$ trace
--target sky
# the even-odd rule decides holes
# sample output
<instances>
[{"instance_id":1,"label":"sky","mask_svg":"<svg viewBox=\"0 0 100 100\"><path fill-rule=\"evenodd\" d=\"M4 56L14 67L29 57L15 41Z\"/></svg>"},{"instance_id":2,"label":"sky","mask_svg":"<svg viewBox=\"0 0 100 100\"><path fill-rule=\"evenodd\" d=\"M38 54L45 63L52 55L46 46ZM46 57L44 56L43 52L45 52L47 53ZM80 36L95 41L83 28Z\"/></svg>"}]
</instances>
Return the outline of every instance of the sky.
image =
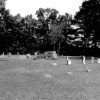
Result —
<instances>
[{"instance_id":1,"label":"sky","mask_svg":"<svg viewBox=\"0 0 100 100\"><path fill-rule=\"evenodd\" d=\"M53 8L59 11L59 14L63 14L68 13L73 15L79 10L79 6L81 6L83 1L84 0L7 0L6 3L6 9L9 9L11 14L14 15L18 14L19 12L20 14L20 15L24 17L24 16L32 14L35 18L36 9L37 10L40 8Z\"/></svg>"}]
</instances>

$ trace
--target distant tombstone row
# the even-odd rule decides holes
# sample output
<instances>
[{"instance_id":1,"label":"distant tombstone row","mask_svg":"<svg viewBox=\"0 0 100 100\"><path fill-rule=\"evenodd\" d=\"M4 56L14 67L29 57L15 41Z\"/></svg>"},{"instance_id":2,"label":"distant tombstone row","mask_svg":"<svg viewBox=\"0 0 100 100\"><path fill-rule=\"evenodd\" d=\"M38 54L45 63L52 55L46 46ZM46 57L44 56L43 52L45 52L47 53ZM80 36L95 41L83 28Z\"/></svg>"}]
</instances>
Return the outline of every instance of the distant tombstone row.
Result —
<instances>
[{"instance_id":1,"label":"distant tombstone row","mask_svg":"<svg viewBox=\"0 0 100 100\"><path fill-rule=\"evenodd\" d=\"M37 58L46 59L57 59L58 57L56 51L47 51L42 54L39 54L39 52L35 52L33 57L31 54L26 54L26 56L24 55L21 56L20 54L20 57L21 61L23 59L29 58L27 59L31 58L32 59L39 59ZM95 63L100 63L100 58L94 59L94 57L91 57L91 63L97 62ZM67 65L71 65L72 62L71 61L67 55L66 61L67 59ZM82 56L82 63L85 64L86 64L86 57L84 56ZM4 57L5 56L4 51L0 57ZM9 57L13 56L12 55L9 51L8 56ZM16 54L19 55L19 52Z\"/></svg>"},{"instance_id":2,"label":"distant tombstone row","mask_svg":"<svg viewBox=\"0 0 100 100\"><path fill-rule=\"evenodd\" d=\"M7 54L9 58L10 57L11 57L12 54L10 52ZM4 51L0 56L3 57L5 56Z\"/></svg>"},{"instance_id":3,"label":"distant tombstone row","mask_svg":"<svg viewBox=\"0 0 100 100\"><path fill-rule=\"evenodd\" d=\"M94 57L91 57L91 63L97 62L95 63L100 63L100 58L97 58L95 62L95 60ZM85 64L86 64L86 57L84 55L82 58L82 63Z\"/></svg>"},{"instance_id":4,"label":"distant tombstone row","mask_svg":"<svg viewBox=\"0 0 100 100\"><path fill-rule=\"evenodd\" d=\"M90 63L100 63L100 58L96 59L93 58L95 57L91 57L90 61L92 62ZM71 65L72 62L71 61L67 55L66 62L67 60L67 65ZM82 56L82 63L85 64L86 64L86 57L84 56Z\"/></svg>"}]
</instances>

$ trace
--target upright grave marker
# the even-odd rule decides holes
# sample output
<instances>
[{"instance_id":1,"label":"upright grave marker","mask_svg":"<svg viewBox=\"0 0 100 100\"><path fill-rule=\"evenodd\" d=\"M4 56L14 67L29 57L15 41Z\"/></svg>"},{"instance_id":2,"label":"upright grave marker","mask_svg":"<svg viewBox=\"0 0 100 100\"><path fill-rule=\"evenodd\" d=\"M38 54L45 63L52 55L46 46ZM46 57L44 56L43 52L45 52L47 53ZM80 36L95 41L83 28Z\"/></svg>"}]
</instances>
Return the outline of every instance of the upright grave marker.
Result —
<instances>
[{"instance_id":1,"label":"upright grave marker","mask_svg":"<svg viewBox=\"0 0 100 100\"><path fill-rule=\"evenodd\" d=\"M71 65L71 60L69 60L68 55L66 59L67 59L67 65Z\"/></svg>"},{"instance_id":2,"label":"upright grave marker","mask_svg":"<svg viewBox=\"0 0 100 100\"><path fill-rule=\"evenodd\" d=\"M91 57L91 63L94 63L94 57Z\"/></svg>"},{"instance_id":3,"label":"upright grave marker","mask_svg":"<svg viewBox=\"0 0 100 100\"><path fill-rule=\"evenodd\" d=\"M86 64L86 57L84 55L82 58L82 63L85 64Z\"/></svg>"}]
</instances>

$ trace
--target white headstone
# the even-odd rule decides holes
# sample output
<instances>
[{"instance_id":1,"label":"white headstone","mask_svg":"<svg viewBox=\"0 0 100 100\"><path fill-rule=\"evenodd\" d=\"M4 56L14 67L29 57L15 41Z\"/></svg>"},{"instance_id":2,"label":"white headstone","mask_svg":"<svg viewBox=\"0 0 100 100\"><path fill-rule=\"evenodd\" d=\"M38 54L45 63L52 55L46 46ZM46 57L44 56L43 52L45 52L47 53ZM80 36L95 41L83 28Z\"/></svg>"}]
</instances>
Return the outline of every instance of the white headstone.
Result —
<instances>
[{"instance_id":1,"label":"white headstone","mask_svg":"<svg viewBox=\"0 0 100 100\"><path fill-rule=\"evenodd\" d=\"M2 56L4 56L4 52L3 51Z\"/></svg>"},{"instance_id":2,"label":"white headstone","mask_svg":"<svg viewBox=\"0 0 100 100\"><path fill-rule=\"evenodd\" d=\"M68 60L68 65L71 65L71 60Z\"/></svg>"},{"instance_id":3,"label":"white headstone","mask_svg":"<svg viewBox=\"0 0 100 100\"><path fill-rule=\"evenodd\" d=\"M86 64L86 61L84 60L86 60L85 56L83 56L82 63L85 64Z\"/></svg>"},{"instance_id":4,"label":"white headstone","mask_svg":"<svg viewBox=\"0 0 100 100\"><path fill-rule=\"evenodd\" d=\"M94 61L94 57L91 57L91 63L95 62Z\"/></svg>"},{"instance_id":5,"label":"white headstone","mask_svg":"<svg viewBox=\"0 0 100 100\"><path fill-rule=\"evenodd\" d=\"M27 58L31 58L31 55L29 54L26 55Z\"/></svg>"},{"instance_id":6,"label":"white headstone","mask_svg":"<svg viewBox=\"0 0 100 100\"><path fill-rule=\"evenodd\" d=\"M52 57L55 59L59 58L57 56L57 55L56 51L53 51L52 53Z\"/></svg>"},{"instance_id":7,"label":"white headstone","mask_svg":"<svg viewBox=\"0 0 100 100\"><path fill-rule=\"evenodd\" d=\"M97 62L98 63L100 63L100 59L98 57Z\"/></svg>"},{"instance_id":8,"label":"white headstone","mask_svg":"<svg viewBox=\"0 0 100 100\"><path fill-rule=\"evenodd\" d=\"M0 56L1 58L4 57L4 51Z\"/></svg>"},{"instance_id":9,"label":"white headstone","mask_svg":"<svg viewBox=\"0 0 100 100\"><path fill-rule=\"evenodd\" d=\"M67 65L71 65L71 59L70 61L68 57L66 58L67 60Z\"/></svg>"}]
</instances>

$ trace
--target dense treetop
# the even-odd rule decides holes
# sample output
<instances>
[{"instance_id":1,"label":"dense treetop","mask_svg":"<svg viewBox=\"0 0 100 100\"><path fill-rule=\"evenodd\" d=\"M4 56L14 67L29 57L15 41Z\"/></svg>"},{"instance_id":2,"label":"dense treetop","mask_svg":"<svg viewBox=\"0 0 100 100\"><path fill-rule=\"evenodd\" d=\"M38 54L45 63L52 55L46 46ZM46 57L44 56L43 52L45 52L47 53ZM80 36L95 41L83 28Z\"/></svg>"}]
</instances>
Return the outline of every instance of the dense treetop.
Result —
<instances>
[{"instance_id":1,"label":"dense treetop","mask_svg":"<svg viewBox=\"0 0 100 100\"><path fill-rule=\"evenodd\" d=\"M81 6L79 11L76 14L74 18L73 19L71 14L65 13L65 15L60 15L58 10L52 8L48 8L44 9L45 8L40 8L36 11L37 19L32 16L33 15L28 15L24 17L21 17L19 13L15 16L11 15L9 10L7 8L6 10L5 0L0 0L0 49L1 47L0 52L1 53L5 52L6 54L10 52L14 54L17 54L18 51L20 54L24 54L29 53L34 54L35 51L38 51L42 53L46 51L54 50L59 54L77 55L81 55L86 54L87 50L89 55L90 55L94 53L95 55L95 50L99 50L100 38L99 31L100 33L100 1L98 0L92 0L84 1ZM78 28L73 28L72 26L76 27Z\"/></svg>"}]
</instances>

